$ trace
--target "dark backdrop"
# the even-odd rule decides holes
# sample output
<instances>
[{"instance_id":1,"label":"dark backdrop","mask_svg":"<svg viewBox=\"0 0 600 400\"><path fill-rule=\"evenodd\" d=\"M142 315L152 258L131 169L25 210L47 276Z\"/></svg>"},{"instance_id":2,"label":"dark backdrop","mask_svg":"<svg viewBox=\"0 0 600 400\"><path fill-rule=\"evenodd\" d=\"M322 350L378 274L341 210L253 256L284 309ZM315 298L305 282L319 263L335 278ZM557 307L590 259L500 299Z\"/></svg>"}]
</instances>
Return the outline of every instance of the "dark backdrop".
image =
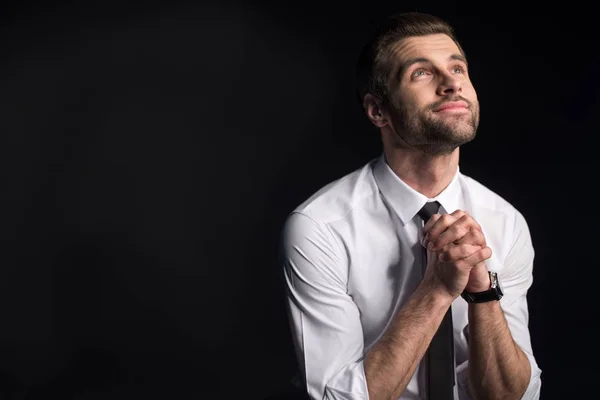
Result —
<instances>
[{"instance_id":1,"label":"dark backdrop","mask_svg":"<svg viewBox=\"0 0 600 400\"><path fill-rule=\"evenodd\" d=\"M598 357L593 307L599 275L595 244L597 234L596 191L600 65L593 13L586 9L540 9L530 14L508 6L480 11L454 5L421 7L394 1L337 5L314 1L301 3L98 2L63 3L22 1L5 4L1 13L0 112L1 233L0 298L0 399L192 399L265 399L287 392L294 365L275 261L279 231L286 214L315 190L379 155L380 140L354 100L353 66L364 39L376 21L390 12L413 10L434 12L453 23L470 59L472 76L483 108L478 139L462 148L461 170L510 200L528 218L536 252L535 282L529 294L533 346L543 373L543 399L581 399L600 371L584 362Z\"/></svg>"}]
</instances>

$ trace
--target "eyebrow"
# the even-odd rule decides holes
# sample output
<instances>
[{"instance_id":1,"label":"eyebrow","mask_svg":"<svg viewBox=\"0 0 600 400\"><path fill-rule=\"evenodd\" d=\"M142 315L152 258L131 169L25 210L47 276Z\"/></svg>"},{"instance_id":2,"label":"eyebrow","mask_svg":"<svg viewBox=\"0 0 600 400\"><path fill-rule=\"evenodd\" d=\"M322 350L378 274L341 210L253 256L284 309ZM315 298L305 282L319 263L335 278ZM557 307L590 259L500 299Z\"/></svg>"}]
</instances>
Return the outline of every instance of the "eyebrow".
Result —
<instances>
[{"instance_id":1,"label":"eyebrow","mask_svg":"<svg viewBox=\"0 0 600 400\"><path fill-rule=\"evenodd\" d=\"M396 76L399 80L410 67L415 64L420 63L431 63L431 60L423 57L417 57L408 60L403 63L398 69ZM463 62L468 65L468 63L466 59L463 55L459 54L452 54L448 59L448 61L459 61Z\"/></svg>"}]
</instances>

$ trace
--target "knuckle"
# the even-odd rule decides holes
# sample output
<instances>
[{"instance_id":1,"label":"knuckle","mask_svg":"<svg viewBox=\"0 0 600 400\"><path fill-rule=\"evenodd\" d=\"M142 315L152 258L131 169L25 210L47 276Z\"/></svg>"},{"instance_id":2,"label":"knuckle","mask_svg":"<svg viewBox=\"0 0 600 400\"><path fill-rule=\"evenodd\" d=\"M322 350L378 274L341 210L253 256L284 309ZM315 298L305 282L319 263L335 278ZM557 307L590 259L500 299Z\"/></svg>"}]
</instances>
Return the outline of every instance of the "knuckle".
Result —
<instances>
[{"instance_id":1,"label":"knuckle","mask_svg":"<svg viewBox=\"0 0 600 400\"><path fill-rule=\"evenodd\" d=\"M466 238L473 242L478 243L480 238L471 231L470 230L465 234L465 238Z\"/></svg>"},{"instance_id":2,"label":"knuckle","mask_svg":"<svg viewBox=\"0 0 600 400\"><path fill-rule=\"evenodd\" d=\"M472 253L472 245L464 243L457 246L460 250L461 254L468 254L470 250Z\"/></svg>"},{"instance_id":3,"label":"knuckle","mask_svg":"<svg viewBox=\"0 0 600 400\"><path fill-rule=\"evenodd\" d=\"M477 225L477 223L473 217L472 216L472 215L467 212L465 212L462 217L462 219L468 223L470 225Z\"/></svg>"},{"instance_id":4,"label":"knuckle","mask_svg":"<svg viewBox=\"0 0 600 400\"><path fill-rule=\"evenodd\" d=\"M476 243L480 243L485 241L483 235L482 235L476 231L470 230L468 234Z\"/></svg>"},{"instance_id":5,"label":"knuckle","mask_svg":"<svg viewBox=\"0 0 600 400\"><path fill-rule=\"evenodd\" d=\"M469 229L462 225L454 225L451 229L456 235L461 237L466 235L469 231Z\"/></svg>"},{"instance_id":6,"label":"knuckle","mask_svg":"<svg viewBox=\"0 0 600 400\"><path fill-rule=\"evenodd\" d=\"M452 216L448 214L438 215L438 220L443 223L446 224L451 220L452 220Z\"/></svg>"},{"instance_id":7,"label":"knuckle","mask_svg":"<svg viewBox=\"0 0 600 400\"><path fill-rule=\"evenodd\" d=\"M465 212L462 215L459 219L462 221L460 222L469 223L472 219L469 214Z\"/></svg>"},{"instance_id":8,"label":"knuckle","mask_svg":"<svg viewBox=\"0 0 600 400\"><path fill-rule=\"evenodd\" d=\"M475 232L479 233L479 234L483 235L483 233L482 228L476 223L472 225L470 229Z\"/></svg>"},{"instance_id":9,"label":"knuckle","mask_svg":"<svg viewBox=\"0 0 600 400\"><path fill-rule=\"evenodd\" d=\"M469 220L471 228L473 229L480 230L481 232L481 227L477 221L471 217L470 216L470 220Z\"/></svg>"},{"instance_id":10,"label":"knuckle","mask_svg":"<svg viewBox=\"0 0 600 400\"><path fill-rule=\"evenodd\" d=\"M477 261L480 262L481 262L487 259L491 256L491 251L488 249L490 248L483 248L477 252L476 257Z\"/></svg>"},{"instance_id":11,"label":"knuckle","mask_svg":"<svg viewBox=\"0 0 600 400\"><path fill-rule=\"evenodd\" d=\"M451 215L458 217L462 217L465 213L465 211L459 209L450 214Z\"/></svg>"},{"instance_id":12,"label":"knuckle","mask_svg":"<svg viewBox=\"0 0 600 400\"><path fill-rule=\"evenodd\" d=\"M482 235L481 235L477 237L477 239L481 244L486 245L486 240L484 236Z\"/></svg>"}]
</instances>

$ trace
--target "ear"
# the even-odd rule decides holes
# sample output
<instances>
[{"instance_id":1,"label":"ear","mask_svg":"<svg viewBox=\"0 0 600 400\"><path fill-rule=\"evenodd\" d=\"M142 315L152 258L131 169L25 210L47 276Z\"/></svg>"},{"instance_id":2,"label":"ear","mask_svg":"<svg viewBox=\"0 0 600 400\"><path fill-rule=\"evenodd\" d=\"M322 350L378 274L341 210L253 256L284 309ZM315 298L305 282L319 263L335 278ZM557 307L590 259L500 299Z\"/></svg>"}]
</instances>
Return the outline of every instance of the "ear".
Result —
<instances>
[{"instance_id":1,"label":"ear","mask_svg":"<svg viewBox=\"0 0 600 400\"><path fill-rule=\"evenodd\" d=\"M363 107L370 121L376 126L380 128L388 124L387 114L382 106L382 101L371 94L367 93L363 100Z\"/></svg>"}]
</instances>

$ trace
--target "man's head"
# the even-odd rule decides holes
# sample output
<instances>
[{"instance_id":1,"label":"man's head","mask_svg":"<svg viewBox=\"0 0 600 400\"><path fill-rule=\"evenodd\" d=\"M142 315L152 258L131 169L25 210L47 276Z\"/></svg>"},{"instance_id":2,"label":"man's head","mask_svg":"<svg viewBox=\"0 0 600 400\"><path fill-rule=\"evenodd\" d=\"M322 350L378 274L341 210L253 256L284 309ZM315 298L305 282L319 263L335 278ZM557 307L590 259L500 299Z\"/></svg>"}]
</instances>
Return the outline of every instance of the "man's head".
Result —
<instances>
[{"instance_id":1,"label":"man's head","mask_svg":"<svg viewBox=\"0 0 600 400\"><path fill-rule=\"evenodd\" d=\"M465 53L458 42L450 25L435 16L419 13L405 13L390 17L364 48L357 66L358 97L370 120L382 130L384 145L420 150L430 155L449 154L459 146L474 139L479 122L479 105L475 91L469 77Z\"/></svg>"}]
</instances>

